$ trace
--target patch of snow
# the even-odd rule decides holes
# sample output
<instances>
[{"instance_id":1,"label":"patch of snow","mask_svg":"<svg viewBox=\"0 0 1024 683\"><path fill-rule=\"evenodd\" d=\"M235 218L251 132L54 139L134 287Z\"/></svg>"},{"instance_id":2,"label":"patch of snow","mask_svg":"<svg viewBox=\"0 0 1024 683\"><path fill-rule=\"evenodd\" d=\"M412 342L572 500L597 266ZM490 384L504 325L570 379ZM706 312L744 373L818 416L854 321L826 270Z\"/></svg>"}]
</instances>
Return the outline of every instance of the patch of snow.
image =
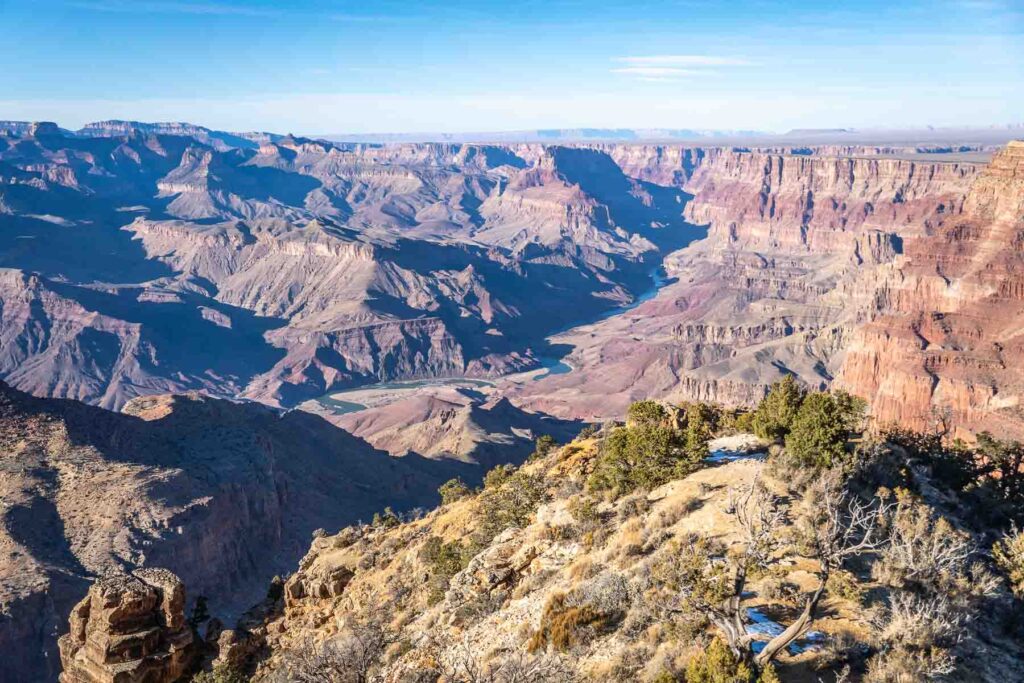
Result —
<instances>
[{"instance_id":1,"label":"patch of snow","mask_svg":"<svg viewBox=\"0 0 1024 683\"><path fill-rule=\"evenodd\" d=\"M756 459L765 459L765 443L754 434L737 434L711 440L708 445L711 454L706 460L713 464L726 463L745 458Z\"/></svg>"},{"instance_id":2,"label":"patch of snow","mask_svg":"<svg viewBox=\"0 0 1024 683\"><path fill-rule=\"evenodd\" d=\"M759 609L751 607L747 609L747 617L753 622L746 627L747 634L764 636L767 641L782 633L786 629L780 624L772 620ZM823 633L815 631L809 631L788 646L789 654L799 654L815 647L824 642L825 638ZM755 652L760 652L765 646L767 642L754 642L751 647Z\"/></svg>"}]
</instances>

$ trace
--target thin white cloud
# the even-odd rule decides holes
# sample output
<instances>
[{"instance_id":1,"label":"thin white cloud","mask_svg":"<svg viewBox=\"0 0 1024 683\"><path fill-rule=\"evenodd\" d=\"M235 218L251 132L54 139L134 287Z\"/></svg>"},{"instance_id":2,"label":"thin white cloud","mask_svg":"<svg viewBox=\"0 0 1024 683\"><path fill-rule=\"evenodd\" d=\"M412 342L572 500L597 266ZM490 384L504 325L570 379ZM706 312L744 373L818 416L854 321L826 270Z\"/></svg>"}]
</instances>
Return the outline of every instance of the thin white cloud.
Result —
<instances>
[{"instance_id":1,"label":"thin white cloud","mask_svg":"<svg viewBox=\"0 0 1024 683\"><path fill-rule=\"evenodd\" d=\"M634 56L618 57L617 61L635 66L652 67L696 67L719 66L753 66L753 63L745 59L734 57L702 55L650 55L648 56Z\"/></svg>"},{"instance_id":2,"label":"thin white cloud","mask_svg":"<svg viewBox=\"0 0 1024 683\"><path fill-rule=\"evenodd\" d=\"M695 76L712 73L713 72L690 69L671 67L644 66L632 66L613 69L613 73L632 75L644 78L659 78Z\"/></svg>"}]
</instances>

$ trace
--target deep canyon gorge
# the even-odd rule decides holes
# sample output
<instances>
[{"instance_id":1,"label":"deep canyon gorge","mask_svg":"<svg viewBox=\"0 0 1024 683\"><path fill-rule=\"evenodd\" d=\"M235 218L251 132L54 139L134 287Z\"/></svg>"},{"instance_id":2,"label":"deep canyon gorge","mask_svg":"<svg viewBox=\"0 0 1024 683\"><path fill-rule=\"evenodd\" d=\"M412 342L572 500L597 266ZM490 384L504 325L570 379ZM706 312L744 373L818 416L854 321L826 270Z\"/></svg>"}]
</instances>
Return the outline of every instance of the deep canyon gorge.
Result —
<instances>
[{"instance_id":1,"label":"deep canyon gorge","mask_svg":"<svg viewBox=\"0 0 1024 683\"><path fill-rule=\"evenodd\" d=\"M398 512L437 504L436 487L456 475L475 485L493 465L524 460L544 433L565 444L587 424L619 419L641 398L752 408L784 376L814 390L843 389L866 400L872 425L928 429L940 421L969 442L982 432L1024 440L1024 338L1024 142L951 146L875 145L718 146L690 144L355 144L267 134L224 133L185 124L96 123L72 133L47 123L0 125L0 429L4 439L0 547L0 650L17 653L0 680L55 680L60 665L56 639L93 578L146 565L169 568L225 618L256 602L272 577L298 566L314 530L338 531L392 505ZM286 600L336 597L339 561L320 533ZM326 396L395 381L422 381L350 412L332 409Z\"/></svg>"}]
</instances>

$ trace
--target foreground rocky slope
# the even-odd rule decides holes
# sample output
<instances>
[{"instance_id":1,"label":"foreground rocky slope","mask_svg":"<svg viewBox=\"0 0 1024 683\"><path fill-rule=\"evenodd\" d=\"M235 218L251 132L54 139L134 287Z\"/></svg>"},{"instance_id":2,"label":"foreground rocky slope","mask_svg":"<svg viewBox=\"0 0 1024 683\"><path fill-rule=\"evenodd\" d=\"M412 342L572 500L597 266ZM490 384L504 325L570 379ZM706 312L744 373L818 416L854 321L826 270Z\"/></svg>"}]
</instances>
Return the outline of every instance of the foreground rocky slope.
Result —
<instances>
[{"instance_id":1,"label":"foreground rocky slope","mask_svg":"<svg viewBox=\"0 0 1024 683\"><path fill-rule=\"evenodd\" d=\"M0 383L0 633L0 649L7 653L0 681L51 681L57 671L56 639L73 604L81 598L93 577L146 565L169 568L187 582L193 595L210 596L210 610L223 615L248 605L274 573L286 571L304 553L311 530L365 520L388 505L404 508L433 504L437 485L458 471L454 466L415 458L395 459L315 416L297 411L282 415L256 404L236 404L197 396L153 397L132 401L121 415L72 401L33 398Z\"/></svg>"},{"instance_id":2,"label":"foreground rocky slope","mask_svg":"<svg viewBox=\"0 0 1024 683\"><path fill-rule=\"evenodd\" d=\"M1020 578L999 540L994 562L986 550L1008 530L1005 543L1024 543L1009 524L1019 513L1022 473L1000 478L964 459L961 474L953 475L947 464L957 451L946 451L933 436L902 432L854 447L840 430L809 448L801 440L818 403L844 398L811 393L783 423L778 401L767 401L752 417L755 424L788 431L784 448L739 433L706 443L712 431L745 422L710 406L641 404L630 409L630 421L542 454L518 470L502 467L489 474L482 492L447 484L444 506L410 522L387 516L315 540L297 570L229 630L207 629L204 680L300 681L658 681L866 681L872 683L937 680L1015 681L1024 671L1019 632ZM106 588L99 583L92 590L92 604ZM79 666L65 654L65 666Z\"/></svg>"}]
</instances>

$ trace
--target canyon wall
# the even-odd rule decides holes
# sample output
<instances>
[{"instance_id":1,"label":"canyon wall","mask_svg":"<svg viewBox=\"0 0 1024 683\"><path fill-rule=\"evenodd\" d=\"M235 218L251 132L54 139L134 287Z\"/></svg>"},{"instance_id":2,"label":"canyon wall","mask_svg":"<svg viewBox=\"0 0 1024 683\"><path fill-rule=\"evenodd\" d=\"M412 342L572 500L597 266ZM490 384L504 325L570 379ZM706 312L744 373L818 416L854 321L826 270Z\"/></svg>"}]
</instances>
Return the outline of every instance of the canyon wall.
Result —
<instances>
[{"instance_id":1,"label":"canyon wall","mask_svg":"<svg viewBox=\"0 0 1024 683\"><path fill-rule=\"evenodd\" d=\"M905 254L885 270L871 295L875 304L864 324L854 333L836 384L871 399L876 420L924 429L939 421L948 422L961 437L985 428L1000 437L1024 438L1024 420L1019 406L1023 379L1019 361L1024 351L1021 338L1024 304L1024 143L1015 142L999 153L973 183L963 203L963 210L948 218L931 233L907 240Z\"/></svg>"},{"instance_id":2,"label":"canyon wall","mask_svg":"<svg viewBox=\"0 0 1024 683\"><path fill-rule=\"evenodd\" d=\"M0 234L0 267L10 268L0 285L0 309L8 320L0 333L11 340L0 356L0 373L20 388L39 395L69 397L116 409L137 395L188 390L291 406L334 389L386 380L452 376L496 376L539 364L533 352L550 332L629 302L648 284L647 274L665 252L703 235L683 222L676 209L681 190L646 191L601 150L521 145L340 145L289 136L235 136L188 125L141 125L107 121L76 137L41 125L4 136L0 151L0 219L9 229Z\"/></svg>"},{"instance_id":3,"label":"canyon wall","mask_svg":"<svg viewBox=\"0 0 1024 683\"><path fill-rule=\"evenodd\" d=\"M929 265L925 260L978 241L977 264L1012 235L1019 208L1002 153L982 183L982 164L956 160L966 147L812 146L779 149L639 144L548 145L340 144L287 136L226 134L183 125L152 127L108 121L75 138L53 126L35 126L6 135L0 148L0 219L11 227L0 239L0 323L0 372L17 386L40 395L66 396L117 409L137 395L192 389L290 407L333 390L388 380L459 376L497 378L538 365L553 345L568 344L573 373L500 389L517 402L573 418L616 417L629 401L649 394L750 404L779 376L794 372L811 386L839 385L873 395L879 418L906 417L934 392L930 370L904 373L914 409L892 406L903 388L875 386L869 346L889 344L885 358L918 341L915 331L899 333L881 318L914 310L946 315L950 298L978 299L971 289L1009 286L952 271L953 255ZM971 406L997 406L1013 400L985 381L970 385ZM660 294L624 311L650 286L648 276L659 265L668 278ZM954 362L932 355L928 368ZM960 284L929 277L929 268Z\"/></svg>"},{"instance_id":4,"label":"canyon wall","mask_svg":"<svg viewBox=\"0 0 1024 683\"><path fill-rule=\"evenodd\" d=\"M650 396L751 406L779 377L792 372L812 388L839 387L868 398L877 425L897 421L909 427L927 428L941 415L963 437L986 428L1004 436L1024 436L1017 395L1019 382L1013 361L1021 312L1017 305L1022 191L1020 165L1021 143L1012 143L987 166L968 162L831 156L823 149L810 154L777 154L760 151L708 149L692 169L656 148L632 148L617 160L639 177L673 179L694 196L684 206L686 218L709 225L709 237L665 258L668 283L654 298L629 311L568 332L555 339L573 348L567 359L575 372L508 389L525 404L563 416L612 419L634 400Z\"/></svg>"}]
</instances>

